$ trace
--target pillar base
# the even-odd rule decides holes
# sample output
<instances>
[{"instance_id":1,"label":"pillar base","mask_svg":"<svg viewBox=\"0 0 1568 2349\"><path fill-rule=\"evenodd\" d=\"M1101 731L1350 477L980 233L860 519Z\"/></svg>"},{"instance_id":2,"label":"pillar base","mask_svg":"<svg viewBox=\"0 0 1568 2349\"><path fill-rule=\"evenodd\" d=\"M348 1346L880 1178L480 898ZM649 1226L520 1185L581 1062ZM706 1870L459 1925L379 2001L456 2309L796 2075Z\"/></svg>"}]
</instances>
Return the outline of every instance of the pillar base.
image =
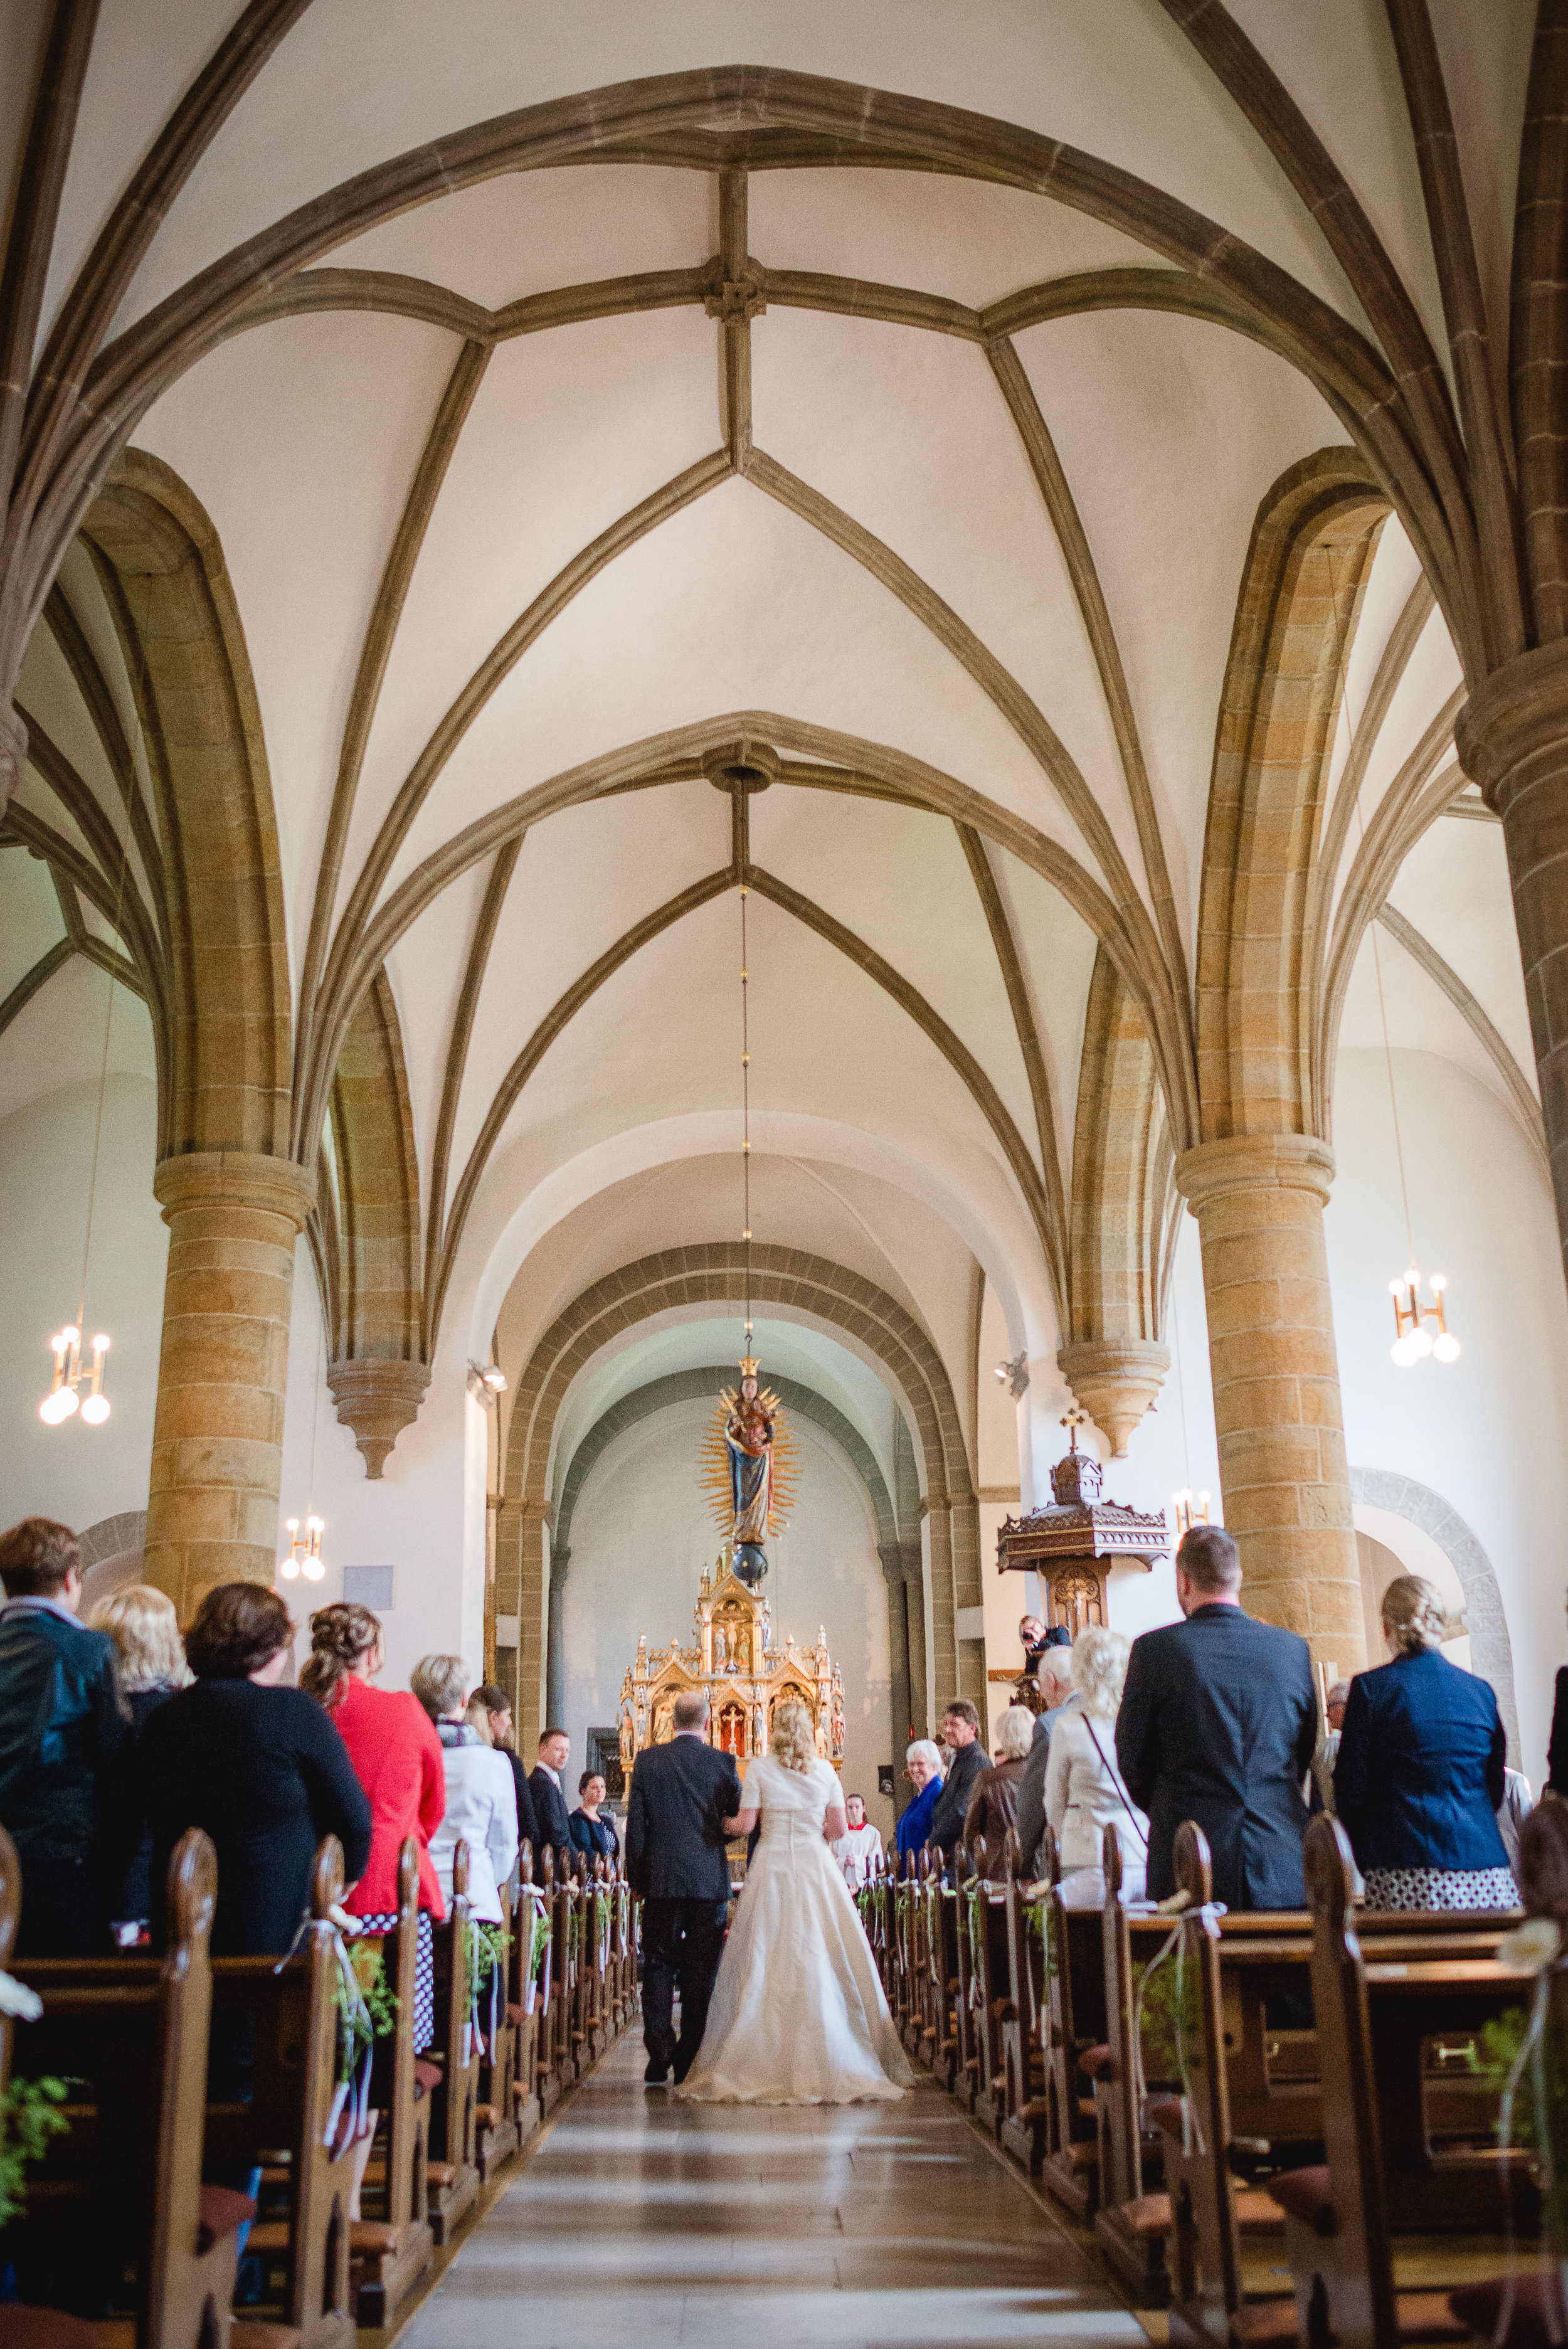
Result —
<instances>
[{"instance_id":1,"label":"pillar base","mask_svg":"<svg viewBox=\"0 0 1568 2349\"><path fill-rule=\"evenodd\" d=\"M1078 1402L1110 1439L1113 1457L1125 1457L1129 1437L1153 1404L1171 1365L1170 1349L1153 1340L1087 1340L1060 1349L1056 1360Z\"/></svg>"},{"instance_id":2,"label":"pillar base","mask_svg":"<svg viewBox=\"0 0 1568 2349\"><path fill-rule=\"evenodd\" d=\"M415 1421L432 1376L428 1364L392 1359L342 1360L330 1365L325 1377L335 1400L338 1423L352 1428L358 1449L364 1457L367 1479L377 1480L399 1434Z\"/></svg>"}]
</instances>

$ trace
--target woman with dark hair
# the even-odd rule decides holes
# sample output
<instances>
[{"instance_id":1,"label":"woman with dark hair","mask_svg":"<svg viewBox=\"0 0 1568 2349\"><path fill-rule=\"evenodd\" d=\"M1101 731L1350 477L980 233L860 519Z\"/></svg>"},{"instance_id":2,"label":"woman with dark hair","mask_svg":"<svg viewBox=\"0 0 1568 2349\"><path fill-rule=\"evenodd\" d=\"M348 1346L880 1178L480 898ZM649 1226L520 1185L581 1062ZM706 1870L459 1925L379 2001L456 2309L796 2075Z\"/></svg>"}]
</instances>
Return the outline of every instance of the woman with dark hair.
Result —
<instances>
[{"instance_id":1,"label":"woman with dark hair","mask_svg":"<svg viewBox=\"0 0 1568 2349\"><path fill-rule=\"evenodd\" d=\"M219 1884L211 1947L214 1955L284 1954L291 1948L307 1908L317 1845L330 1833L342 1842L346 1882L362 1877L371 1848L372 1811L339 1732L318 1703L302 1689L278 1685L290 1657L294 1629L283 1599L263 1586L242 1581L209 1589L185 1638L186 1657L196 1681L151 1713L141 1732L137 1759L146 1814L153 1834L153 1883L164 1883L173 1847L189 1827L201 1828L214 1842ZM154 1903L154 1940L160 1941L162 1920Z\"/></svg>"},{"instance_id":2,"label":"woman with dark hair","mask_svg":"<svg viewBox=\"0 0 1568 2349\"><path fill-rule=\"evenodd\" d=\"M440 1742L424 1708L410 1692L381 1692L370 1684L385 1662L378 1617L360 1605L336 1602L311 1616L312 1653L301 1671L300 1687L320 1703L340 1734L372 1810L371 1848L362 1876L343 1904L363 1935L385 1936L397 1930L398 1863L403 1842L414 1837L419 1854L418 1934L413 2011L415 2052L430 2045L435 2034L432 1920L445 1918L444 1900L428 1847L446 1814L446 1789Z\"/></svg>"},{"instance_id":3,"label":"woman with dark hair","mask_svg":"<svg viewBox=\"0 0 1568 2349\"><path fill-rule=\"evenodd\" d=\"M573 1851L585 1855L591 1871L594 1859L603 1857L614 1866L619 1856L620 1841L612 1820L600 1810L606 1798L606 1785L603 1773L591 1768L583 1773L579 1783L580 1805L570 1816L569 1826Z\"/></svg>"}]
</instances>

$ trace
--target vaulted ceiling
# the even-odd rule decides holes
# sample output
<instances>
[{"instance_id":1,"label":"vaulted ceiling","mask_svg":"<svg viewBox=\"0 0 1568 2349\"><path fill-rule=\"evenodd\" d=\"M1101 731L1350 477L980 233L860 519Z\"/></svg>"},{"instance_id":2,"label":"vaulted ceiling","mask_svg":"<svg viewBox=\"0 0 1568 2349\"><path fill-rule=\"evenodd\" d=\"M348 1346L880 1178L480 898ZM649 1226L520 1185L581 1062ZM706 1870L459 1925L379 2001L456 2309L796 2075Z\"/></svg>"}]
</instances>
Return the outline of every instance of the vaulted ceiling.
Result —
<instances>
[{"instance_id":1,"label":"vaulted ceiling","mask_svg":"<svg viewBox=\"0 0 1568 2349\"><path fill-rule=\"evenodd\" d=\"M740 898L748 885L753 1103L760 1155L902 1186L950 1238L874 1241L882 1279L949 1321L971 1257L1001 1290L1018 1340L1087 1336L1110 1287L1132 1336L1160 1337L1172 1151L1199 1137L1199 949L1250 564L1281 480L1333 475L1345 513L1309 551L1334 657L1298 940L1305 966L1300 1120L1330 1130L1335 1050L1376 1032L1367 944L1375 917L1396 1038L1454 1058L1539 1125L1500 833L1454 764L1453 716L1501 622L1476 592L1440 468L1473 383L1456 374L1397 36L1442 66L1483 309L1507 318L1513 188L1535 11L1522 0L1213 5L1153 0L558 7L374 0L105 0L98 9L26 0L13 12L0 129L18 153L39 60L80 98L55 143L59 212L15 381L34 383L17 480L30 533L15 700L31 742L0 861L0 1108L77 1070L61 1013L83 961L118 954L148 1005L170 1146L185 1146L181 960L213 810L180 800L179 746L213 742L266 812L245 872L268 985L282 1147L325 1170L318 1258L335 1299L335 1349L432 1358L448 1315L484 1314L553 1226L634 1172L688 1159L690 1238L736 1237L737 1200L712 1165L737 1139ZM1108 1185L1137 1191L1142 1234L1127 1262L1089 1264ZM160 563L201 572L201 617L146 589ZM227 689L181 662L201 629L230 665ZM1146 1092L1117 1141L1096 1106ZM124 1022L119 1050L146 1065L148 1028Z\"/></svg>"}]
</instances>

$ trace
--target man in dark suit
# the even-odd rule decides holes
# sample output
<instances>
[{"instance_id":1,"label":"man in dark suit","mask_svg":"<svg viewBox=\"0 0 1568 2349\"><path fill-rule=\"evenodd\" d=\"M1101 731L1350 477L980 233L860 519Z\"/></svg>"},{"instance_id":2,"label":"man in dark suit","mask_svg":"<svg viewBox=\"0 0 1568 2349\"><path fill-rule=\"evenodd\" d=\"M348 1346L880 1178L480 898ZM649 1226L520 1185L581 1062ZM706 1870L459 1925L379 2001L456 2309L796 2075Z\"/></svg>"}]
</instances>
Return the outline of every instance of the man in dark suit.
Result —
<instances>
[{"instance_id":1,"label":"man in dark suit","mask_svg":"<svg viewBox=\"0 0 1568 2349\"><path fill-rule=\"evenodd\" d=\"M683 2082L700 2047L727 1926L730 1882L725 1839L738 1828L742 1792L734 1759L706 1742L708 1700L701 1691L686 1691L675 1700L673 1736L668 1743L645 1748L634 1764L626 1821L626 1871L633 1888L643 1896L644 2005L647 2085ZM673 1995L679 1984L682 2025L677 2044L672 2018Z\"/></svg>"},{"instance_id":2,"label":"man in dark suit","mask_svg":"<svg viewBox=\"0 0 1568 2349\"><path fill-rule=\"evenodd\" d=\"M1212 1848L1214 1897L1234 1909L1293 1909L1305 1906L1301 1843L1308 1815L1302 1789L1315 1746L1317 1722L1309 1651L1304 1638L1246 1616L1240 1604L1242 1568L1235 1543L1222 1527L1202 1526L1184 1535L1176 1557L1177 1598L1185 1621L1143 1634L1133 1644L1115 1733L1119 1765L1132 1801L1150 1815L1148 1893L1156 1901L1174 1892L1173 1844L1178 1826L1190 1819L1202 1828Z\"/></svg>"},{"instance_id":3,"label":"man in dark suit","mask_svg":"<svg viewBox=\"0 0 1568 2349\"><path fill-rule=\"evenodd\" d=\"M944 1864L951 1867L957 1844L962 1837L968 1808L976 1781L992 1761L979 1741L980 1713L971 1700L962 1697L952 1701L944 1710L942 1738L954 1756L932 1816L930 1842L942 1850Z\"/></svg>"},{"instance_id":4,"label":"man in dark suit","mask_svg":"<svg viewBox=\"0 0 1568 2349\"><path fill-rule=\"evenodd\" d=\"M529 1776L528 1785L537 1825L536 1867L546 1846L554 1848L556 1878L568 1871L571 1864L571 1839L568 1810L562 1782L570 1753L570 1740L564 1731L551 1726L542 1733L538 1746L538 1764Z\"/></svg>"}]
</instances>

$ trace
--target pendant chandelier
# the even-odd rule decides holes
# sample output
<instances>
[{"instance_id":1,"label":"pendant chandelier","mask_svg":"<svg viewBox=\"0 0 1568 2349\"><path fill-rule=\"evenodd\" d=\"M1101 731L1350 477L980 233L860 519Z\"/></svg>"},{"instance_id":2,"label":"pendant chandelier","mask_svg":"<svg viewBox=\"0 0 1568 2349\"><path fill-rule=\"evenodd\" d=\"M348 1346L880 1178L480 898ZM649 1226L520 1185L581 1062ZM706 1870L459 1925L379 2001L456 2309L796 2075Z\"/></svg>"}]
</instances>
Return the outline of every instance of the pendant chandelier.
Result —
<instances>
[{"instance_id":1,"label":"pendant chandelier","mask_svg":"<svg viewBox=\"0 0 1568 2349\"><path fill-rule=\"evenodd\" d=\"M306 1513L303 1523L297 1516L285 1520L285 1529L290 1537L289 1549L278 1559L277 1575L283 1581L303 1578L316 1583L325 1578L326 1567L321 1554L321 1540L325 1522L315 1513L313 1502L317 1433L325 1365L325 1307L324 1303L312 1396L312 1425Z\"/></svg>"},{"instance_id":2,"label":"pendant chandelier","mask_svg":"<svg viewBox=\"0 0 1568 2349\"><path fill-rule=\"evenodd\" d=\"M1431 1302L1420 1301L1421 1278L1417 1263L1377 934L1376 913L1368 926L1387 1082L1394 1143L1407 1243L1407 1271L1387 1283L1396 1315L1396 1337L1390 1348L1390 1361L1403 1369L1429 1358L1446 1366L1460 1359L1460 1341L1448 1330L1445 1307L1446 1276L1434 1272L1427 1282ZM1353 766L1356 740L1346 690L1343 638L1338 657L1340 699L1348 736L1345 771ZM1365 828L1361 802L1361 778L1357 775L1354 804L1358 844L1365 844ZM1326 549L1333 590L1332 609L1338 611L1337 582L1332 552ZM1436 1324L1436 1338L1426 1328L1429 1321Z\"/></svg>"},{"instance_id":3,"label":"pendant chandelier","mask_svg":"<svg viewBox=\"0 0 1568 2349\"><path fill-rule=\"evenodd\" d=\"M88 1426L100 1426L110 1417L111 1404L102 1391L104 1359L111 1345L108 1335L99 1332L91 1339L91 1361L84 1361L82 1350L98 1166L118 976L111 961L106 968L108 990L89 1178L88 1195L77 1315L47 1340L54 1356L53 1381L37 1411L45 1424L57 1427L75 1415ZM130 818L128 802L111 936L116 947L119 944L130 836Z\"/></svg>"},{"instance_id":4,"label":"pendant chandelier","mask_svg":"<svg viewBox=\"0 0 1568 2349\"><path fill-rule=\"evenodd\" d=\"M1171 1328L1181 1425L1184 1474L1189 1481L1171 1495L1171 1507L1179 1542L1193 1526L1210 1525L1211 1491L1204 1489L1194 1493L1191 1484L1191 1467L1187 1414L1179 1314L1172 1283L1171 1304Z\"/></svg>"}]
</instances>

